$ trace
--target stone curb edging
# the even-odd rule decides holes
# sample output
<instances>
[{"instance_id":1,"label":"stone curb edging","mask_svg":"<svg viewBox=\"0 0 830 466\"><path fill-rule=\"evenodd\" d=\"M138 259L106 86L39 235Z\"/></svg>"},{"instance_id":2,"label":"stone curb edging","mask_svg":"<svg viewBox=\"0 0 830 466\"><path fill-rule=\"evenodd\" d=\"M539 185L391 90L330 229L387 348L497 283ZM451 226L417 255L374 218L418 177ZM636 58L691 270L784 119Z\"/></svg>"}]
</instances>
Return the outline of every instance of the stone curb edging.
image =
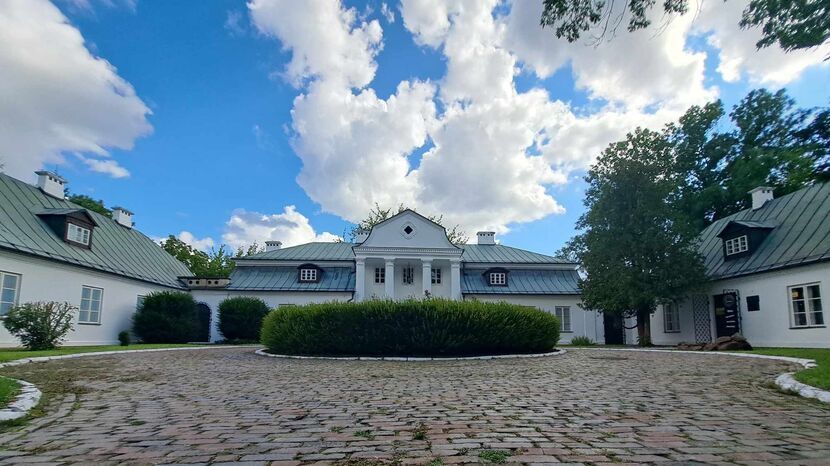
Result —
<instances>
[{"instance_id":1,"label":"stone curb edging","mask_svg":"<svg viewBox=\"0 0 830 466\"><path fill-rule=\"evenodd\" d=\"M19 419L27 415L39 402L42 394L40 390L32 383L21 380L8 378L17 382L20 386L20 392L10 404L4 408L0 409L0 421L7 421ZM113 355L118 354L148 352L225 348L229 346L195 346L191 348L187 347L143 349L130 350L91 352L52 356L46 356L20 359L3 363L0 363L0 368L15 366L29 363L50 361L54 360L67 359L89 356Z\"/></svg>"},{"instance_id":2,"label":"stone curb edging","mask_svg":"<svg viewBox=\"0 0 830 466\"><path fill-rule=\"evenodd\" d=\"M508 359L511 358L537 358L562 355L566 353L566 350L562 349L546 353L500 355L461 357L439 357L435 358L429 357L368 357L364 356L344 357L318 356L306 356L275 354L266 352L264 348L254 352L258 355L272 358L291 359L322 360L365 361L387 361L406 362L453 361L476 360Z\"/></svg>"},{"instance_id":3,"label":"stone curb edging","mask_svg":"<svg viewBox=\"0 0 830 466\"><path fill-rule=\"evenodd\" d=\"M688 354L733 356L737 357L776 360L788 362L800 365L806 369L817 367L815 360L810 359L781 356L753 354L746 354L731 352L717 352L677 350L670 350L627 348L593 348L585 347L576 349L592 350L601 351L631 351ZM774 382L776 386L783 390L795 392L802 397L816 399L825 403L830 403L830 391L817 388L797 381L793 378L794 373L790 372L781 374L777 376Z\"/></svg>"}]
</instances>

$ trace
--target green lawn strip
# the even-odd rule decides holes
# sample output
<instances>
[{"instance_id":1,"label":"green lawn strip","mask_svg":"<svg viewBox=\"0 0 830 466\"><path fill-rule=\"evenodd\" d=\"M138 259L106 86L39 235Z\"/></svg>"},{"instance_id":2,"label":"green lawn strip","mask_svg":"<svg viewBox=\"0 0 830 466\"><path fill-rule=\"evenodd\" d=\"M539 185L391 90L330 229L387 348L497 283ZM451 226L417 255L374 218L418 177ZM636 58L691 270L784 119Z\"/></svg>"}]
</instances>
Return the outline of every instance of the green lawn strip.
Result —
<instances>
[{"instance_id":1,"label":"green lawn strip","mask_svg":"<svg viewBox=\"0 0 830 466\"><path fill-rule=\"evenodd\" d=\"M5 408L8 404L14 400L15 396L19 393L20 387L19 383L12 379L5 377L0 377L0 409Z\"/></svg>"},{"instance_id":2,"label":"green lawn strip","mask_svg":"<svg viewBox=\"0 0 830 466\"><path fill-rule=\"evenodd\" d=\"M61 347L51 350L44 350L32 351L19 348L0 348L0 363L21 359L49 356L57 356L92 352L115 351L124 351L148 349L179 348L198 346L204 346L206 345L183 344L134 344L127 346L114 345L96 346L73 346Z\"/></svg>"},{"instance_id":3,"label":"green lawn strip","mask_svg":"<svg viewBox=\"0 0 830 466\"><path fill-rule=\"evenodd\" d=\"M816 360L817 366L815 368L802 370L797 372L794 377L798 381L811 386L827 390L830 390L830 349L806 348L757 348L751 351L744 351L747 353L791 357Z\"/></svg>"}]
</instances>

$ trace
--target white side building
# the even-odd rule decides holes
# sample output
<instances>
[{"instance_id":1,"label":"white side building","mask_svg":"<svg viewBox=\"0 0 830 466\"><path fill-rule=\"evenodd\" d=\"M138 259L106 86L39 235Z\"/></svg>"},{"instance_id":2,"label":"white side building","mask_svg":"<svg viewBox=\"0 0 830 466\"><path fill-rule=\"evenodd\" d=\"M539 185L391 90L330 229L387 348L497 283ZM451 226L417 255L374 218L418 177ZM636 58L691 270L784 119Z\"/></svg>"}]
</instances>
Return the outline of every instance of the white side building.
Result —
<instances>
[{"instance_id":1,"label":"white side building","mask_svg":"<svg viewBox=\"0 0 830 466\"><path fill-rule=\"evenodd\" d=\"M830 183L814 185L773 200L771 188L757 188L751 192L753 207L716 221L700 234L700 251L705 260L706 272L710 281L704 289L682 302L660 306L651 321L653 344L671 345L683 342L708 342L718 337L742 333L753 346L812 347L830 347L830 330L827 326L828 315L824 308L830 283ZM636 337L629 333L627 341L636 342Z\"/></svg>"}]
</instances>

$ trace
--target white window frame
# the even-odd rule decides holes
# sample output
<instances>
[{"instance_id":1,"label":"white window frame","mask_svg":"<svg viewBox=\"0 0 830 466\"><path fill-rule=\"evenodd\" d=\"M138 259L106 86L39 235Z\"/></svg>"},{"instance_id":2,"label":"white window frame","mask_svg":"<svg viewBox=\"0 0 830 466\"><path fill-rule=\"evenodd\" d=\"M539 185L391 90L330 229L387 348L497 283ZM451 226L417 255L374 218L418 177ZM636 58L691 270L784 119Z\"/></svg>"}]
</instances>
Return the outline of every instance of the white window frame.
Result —
<instances>
[{"instance_id":1,"label":"white window frame","mask_svg":"<svg viewBox=\"0 0 830 466\"><path fill-rule=\"evenodd\" d=\"M377 284L384 284L385 282L385 267L375 267L374 272L374 283Z\"/></svg>"},{"instance_id":2,"label":"white window frame","mask_svg":"<svg viewBox=\"0 0 830 466\"><path fill-rule=\"evenodd\" d=\"M2 271L0 271L0 316L7 314L10 309L18 305L22 276L21 274ZM15 277L15 288L10 288L5 286L6 281L6 277ZM7 290L13 290L13 298L11 301L3 300L3 296Z\"/></svg>"},{"instance_id":3,"label":"white window frame","mask_svg":"<svg viewBox=\"0 0 830 466\"><path fill-rule=\"evenodd\" d=\"M431 269L431 283L434 284L439 284L439 286L442 282L442 276L441 269L439 268L435 268Z\"/></svg>"},{"instance_id":4,"label":"white window frame","mask_svg":"<svg viewBox=\"0 0 830 466\"><path fill-rule=\"evenodd\" d=\"M570 306L554 306L554 312L555 316L559 319L560 323L560 328L561 332L572 333L572 319L571 310Z\"/></svg>"},{"instance_id":5,"label":"white window frame","mask_svg":"<svg viewBox=\"0 0 830 466\"><path fill-rule=\"evenodd\" d=\"M790 286L787 288L788 292L788 299L790 310L791 328L826 327L823 309L821 287L819 282L808 283ZM801 289L801 298L796 298L793 294L796 289ZM798 323L797 315L803 315L804 320L803 324ZM813 289L818 290L818 296L815 296ZM798 307L801 302L803 311Z\"/></svg>"},{"instance_id":6,"label":"white window frame","mask_svg":"<svg viewBox=\"0 0 830 466\"><path fill-rule=\"evenodd\" d=\"M663 305L663 315L664 333L680 333L681 331L679 308L676 303L667 303Z\"/></svg>"},{"instance_id":7,"label":"white window frame","mask_svg":"<svg viewBox=\"0 0 830 466\"><path fill-rule=\"evenodd\" d=\"M316 282L318 278L318 270L314 268L306 267L308 268L300 268L300 282Z\"/></svg>"},{"instance_id":8,"label":"white window frame","mask_svg":"<svg viewBox=\"0 0 830 466\"><path fill-rule=\"evenodd\" d=\"M504 286L507 284L506 276L506 272L489 272L489 285Z\"/></svg>"},{"instance_id":9,"label":"white window frame","mask_svg":"<svg viewBox=\"0 0 830 466\"><path fill-rule=\"evenodd\" d=\"M733 255L748 251L748 235L743 235L737 237L725 240L725 245L726 255Z\"/></svg>"},{"instance_id":10,"label":"white window frame","mask_svg":"<svg viewBox=\"0 0 830 466\"><path fill-rule=\"evenodd\" d=\"M69 222L67 225L67 240L88 246L90 243L91 234L91 230L87 228L77 225L73 223Z\"/></svg>"},{"instance_id":11,"label":"white window frame","mask_svg":"<svg viewBox=\"0 0 830 466\"><path fill-rule=\"evenodd\" d=\"M410 266L404 266L402 269L402 285L414 285L414 267Z\"/></svg>"},{"instance_id":12,"label":"white window frame","mask_svg":"<svg viewBox=\"0 0 830 466\"><path fill-rule=\"evenodd\" d=\"M84 285L82 288L81 301L79 306L78 319L78 324L88 324L99 325L102 321L103 288L88 286ZM89 295L85 299L84 292L89 289ZM97 313L97 319L93 319L93 312ZM98 299L94 298L96 292L98 292ZM82 318L85 312L87 314L86 319ZM95 306L97 303L97 309Z\"/></svg>"}]
</instances>

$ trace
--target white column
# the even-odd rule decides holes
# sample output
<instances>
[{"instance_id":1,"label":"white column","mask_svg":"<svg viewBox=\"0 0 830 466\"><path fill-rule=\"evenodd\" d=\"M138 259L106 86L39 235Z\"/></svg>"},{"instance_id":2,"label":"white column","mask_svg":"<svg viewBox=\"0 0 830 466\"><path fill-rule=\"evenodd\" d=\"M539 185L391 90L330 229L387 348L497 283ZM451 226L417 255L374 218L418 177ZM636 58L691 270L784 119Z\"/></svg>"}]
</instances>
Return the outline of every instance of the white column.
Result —
<instances>
[{"instance_id":1,"label":"white column","mask_svg":"<svg viewBox=\"0 0 830 466\"><path fill-rule=\"evenodd\" d=\"M354 301L359 303L365 299L365 259L356 259L355 281L356 280L355 286Z\"/></svg>"},{"instance_id":2,"label":"white column","mask_svg":"<svg viewBox=\"0 0 830 466\"><path fill-rule=\"evenodd\" d=\"M432 258L428 259L422 259L422 280L423 298L430 296L432 292L431 281L431 266Z\"/></svg>"},{"instance_id":3,"label":"white column","mask_svg":"<svg viewBox=\"0 0 830 466\"><path fill-rule=\"evenodd\" d=\"M385 294L387 299L395 300L395 293L394 289L395 281L395 276L394 259L385 259Z\"/></svg>"},{"instance_id":4,"label":"white column","mask_svg":"<svg viewBox=\"0 0 830 466\"><path fill-rule=\"evenodd\" d=\"M460 275L461 264L460 259L458 260L451 260L451 299L456 300L462 300L461 287L461 273Z\"/></svg>"}]
</instances>

